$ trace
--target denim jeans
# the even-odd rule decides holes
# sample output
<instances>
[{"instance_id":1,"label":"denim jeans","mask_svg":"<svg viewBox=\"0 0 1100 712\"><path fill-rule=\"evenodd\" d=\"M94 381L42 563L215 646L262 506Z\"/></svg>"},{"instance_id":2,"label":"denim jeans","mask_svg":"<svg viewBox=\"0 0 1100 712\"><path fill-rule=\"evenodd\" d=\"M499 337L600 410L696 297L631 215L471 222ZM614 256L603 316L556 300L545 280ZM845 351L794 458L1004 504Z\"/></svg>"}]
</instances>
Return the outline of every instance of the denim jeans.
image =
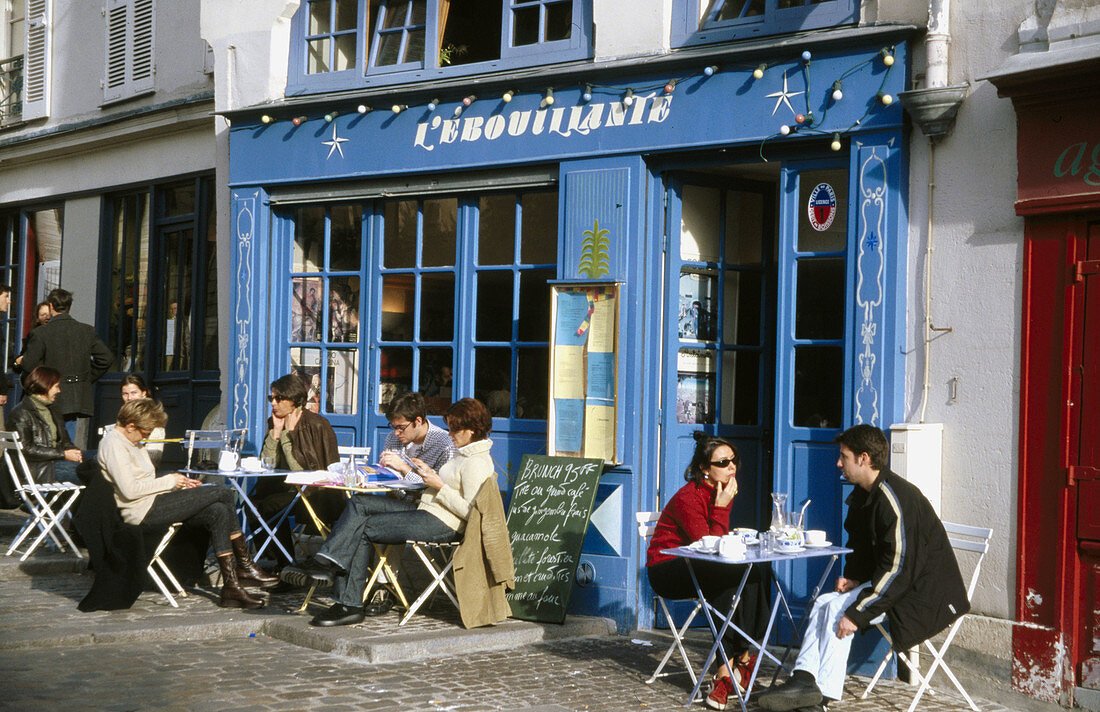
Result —
<instances>
[{"instance_id":1,"label":"denim jeans","mask_svg":"<svg viewBox=\"0 0 1100 712\"><path fill-rule=\"evenodd\" d=\"M461 535L430 513L418 510L415 503L383 496L357 494L351 498L318 554L338 564L347 571L347 576L337 577L333 596L334 600L347 606L361 606L363 590L369 575L373 544L400 544L409 540L439 542L457 541Z\"/></svg>"},{"instance_id":2,"label":"denim jeans","mask_svg":"<svg viewBox=\"0 0 1100 712\"><path fill-rule=\"evenodd\" d=\"M216 555L220 556L232 552L230 537L240 531L235 512L236 495L232 489L219 485L205 485L191 489L177 490L157 495L150 509L142 521L143 525L167 525L182 521L197 524L210 532L212 544Z\"/></svg>"},{"instance_id":3,"label":"denim jeans","mask_svg":"<svg viewBox=\"0 0 1100 712\"><path fill-rule=\"evenodd\" d=\"M823 696L837 700L841 699L849 652L855 635L849 635L842 639L836 636L837 625L847 609L856 601L863 590L871 585L867 582L846 593L831 592L820 595L814 604L809 617L806 630L794 669L806 671L813 675Z\"/></svg>"}]
</instances>

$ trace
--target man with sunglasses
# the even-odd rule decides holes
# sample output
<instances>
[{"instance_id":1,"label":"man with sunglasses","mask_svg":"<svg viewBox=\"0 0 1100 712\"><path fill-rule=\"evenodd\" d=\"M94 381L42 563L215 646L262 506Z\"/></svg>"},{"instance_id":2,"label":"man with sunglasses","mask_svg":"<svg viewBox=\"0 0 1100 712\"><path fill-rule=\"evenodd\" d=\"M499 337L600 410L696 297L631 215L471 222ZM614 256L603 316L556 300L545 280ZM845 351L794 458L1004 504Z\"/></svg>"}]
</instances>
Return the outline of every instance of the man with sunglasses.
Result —
<instances>
[{"instance_id":1,"label":"man with sunglasses","mask_svg":"<svg viewBox=\"0 0 1100 712\"><path fill-rule=\"evenodd\" d=\"M320 587L335 587L334 600L358 600L362 592L343 592L346 581L363 581L367 579L366 571L349 571L348 567L365 566L369 569L370 557L354 556L359 548L364 545L362 534L369 515L387 508L378 495L358 494L352 496L328 538L315 555L301 564L284 568L280 575L283 581L299 586L315 583ZM406 393L391 402L386 412L391 429L384 442L379 464L406 475L414 469L407 460L417 458L436 471L455 456L454 444L446 431L428 421L425 401L419 393ZM367 606L344 605L335 609L340 615L319 616L311 622L315 625L345 625L359 622L367 615L382 615L393 607L393 598L384 587L379 587Z\"/></svg>"}]
</instances>

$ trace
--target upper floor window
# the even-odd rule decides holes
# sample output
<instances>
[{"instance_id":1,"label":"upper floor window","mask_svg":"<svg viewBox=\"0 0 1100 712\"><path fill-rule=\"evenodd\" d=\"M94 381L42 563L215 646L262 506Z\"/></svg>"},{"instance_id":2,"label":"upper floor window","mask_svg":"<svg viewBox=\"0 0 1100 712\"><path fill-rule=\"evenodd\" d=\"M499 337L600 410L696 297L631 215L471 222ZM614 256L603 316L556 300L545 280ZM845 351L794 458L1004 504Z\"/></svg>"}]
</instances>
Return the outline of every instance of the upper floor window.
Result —
<instances>
[{"instance_id":1,"label":"upper floor window","mask_svg":"<svg viewBox=\"0 0 1100 712\"><path fill-rule=\"evenodd\" d=\"M51 30L52 0L0 0L0 17L3 21L3 27L0 31L0 126L14 124L26 120L45 117L49 115Z\"/></svg>"},{"instance_id":2,"label":"upper floor window","mask_svg":"<svg viewBox=\"0 0 1100 712\"><path fill-rule=\"evenodd\" d=\"M154 61L155 9L154 0L108 0L106 12L106 64L103 88L103 101L108 102L131 98L154 90Z\"/></svg>"},{"instance_id":3,"label":"upper floor window","mask_svg":"<svg viewBox=\"0 0 1100 712\"><path fill-rule=\"evenodd\" d=\"M288 94L346 88L363 85L468 74L536 64L542 61L559 62L591 56L591 0L358 0L304 0L294 19L288 88Z\"/></svg>"},{"instance_id":4,"label":"upper floor window","mask_svg":"<svg viewBox=\"0 0 1100 712\"><path fill-rule=\"evenodd\" d=\"M860 7L859 0L673 0L672 45L678 47L793 32L858 22Z\"/></svg>"}]
</instances>

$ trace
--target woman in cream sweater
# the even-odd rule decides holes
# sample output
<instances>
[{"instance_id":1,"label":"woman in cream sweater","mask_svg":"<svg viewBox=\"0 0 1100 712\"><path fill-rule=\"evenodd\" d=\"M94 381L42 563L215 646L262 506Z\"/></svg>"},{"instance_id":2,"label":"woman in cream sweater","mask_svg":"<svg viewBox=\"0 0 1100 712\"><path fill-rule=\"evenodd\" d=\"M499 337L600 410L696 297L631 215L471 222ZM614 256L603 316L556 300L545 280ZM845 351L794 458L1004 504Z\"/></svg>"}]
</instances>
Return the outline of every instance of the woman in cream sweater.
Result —
<instances>
[{"instance_id":1,"label":"woman in cream sweater","mask_svg":"<svg viewBox=\"0 0 1100 712\"><path fill-rule=\"evenodd\" d=\"M321 577L330 569L336 580L332 606L312 619L311 625L333 626L360 623L365 617L362 597L369 570L372 544L400 544L410 540L441 543L459 541L462 537L473 502L483 484L494 476L494 467L490 452L493 442L487 438L491 425L491 415L483 404L474 398L464 398L450 405L444 417L457 454L437 472L419 459L412 459L426 487L419 503L385 497L369 497L370 510L363 521L361 543L348 562L316 562L302 568L304 574L313 577L315 569Z\"/></svg>"},{"instance_id":2,"label":"woman in cream sweater","mask_svg":"<svg viewBox=\"0 0 1100 712\"><path fill-rule=\"evenodd\" d=\"M155 429L164 427L167 417L160 404L145 398L126 402L119 411L116 427L107 433L100 443L97 457L105 476L114 487L116 503L125 522L136 525L168 525L180 521L198 524L210 532L213 547L221 570L223 583L219 605L223 607L258 608L263 602L251 596L241 585L242 580L262 586L276 585L278 579L262 571L253 561L235 515L233 490L223 486L205 485L180 473L171 473L158 477L143 443Z\"/></svg>"}]
</instances>

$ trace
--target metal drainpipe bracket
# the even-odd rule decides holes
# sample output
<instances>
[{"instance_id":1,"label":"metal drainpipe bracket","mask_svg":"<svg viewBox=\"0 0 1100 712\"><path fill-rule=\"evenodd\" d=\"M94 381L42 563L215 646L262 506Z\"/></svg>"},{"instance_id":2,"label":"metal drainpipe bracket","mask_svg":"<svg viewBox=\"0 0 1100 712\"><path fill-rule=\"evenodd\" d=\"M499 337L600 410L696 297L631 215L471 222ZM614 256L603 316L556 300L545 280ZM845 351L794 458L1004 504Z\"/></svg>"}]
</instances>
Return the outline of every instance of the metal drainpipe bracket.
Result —
<instances>
[{"instance_id":1,"label":"metal drainpipe bracket","mask_svg":"<svg viewBox=\"0 0 1100 712\"><path fill-rule=\"evenodd\" d=\"M928 139L937 139L947 134L951 129L958 110L968 93L969 84L921 89L902 92L898 95L904 107L912 119Z\"/></svg>"}]
</instances>

